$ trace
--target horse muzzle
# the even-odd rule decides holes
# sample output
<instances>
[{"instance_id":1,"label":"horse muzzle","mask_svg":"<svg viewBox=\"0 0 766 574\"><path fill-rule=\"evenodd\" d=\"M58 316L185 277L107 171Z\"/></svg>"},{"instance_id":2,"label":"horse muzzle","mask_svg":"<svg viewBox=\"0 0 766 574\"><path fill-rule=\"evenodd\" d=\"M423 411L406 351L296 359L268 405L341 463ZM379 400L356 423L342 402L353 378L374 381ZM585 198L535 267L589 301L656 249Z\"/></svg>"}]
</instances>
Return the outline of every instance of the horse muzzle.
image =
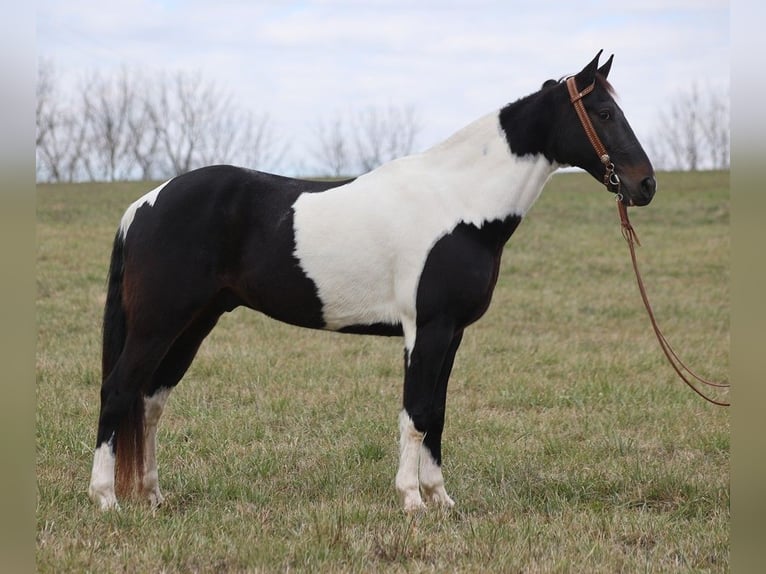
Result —
<instances>
[{"instance_id":1,"label":"horse muzzle","mask_svg":"<svg viewBox=\"0 0 766 574\"><path fill-rule=\"evenodd\" d=\"M654 175L642 178L638 185L629 185L627 180L623 178L621 189L619 193L623 204L627 206L644 206L649 204L652 200L656 191L657 185Z\"/></svg>"}]
</instances>

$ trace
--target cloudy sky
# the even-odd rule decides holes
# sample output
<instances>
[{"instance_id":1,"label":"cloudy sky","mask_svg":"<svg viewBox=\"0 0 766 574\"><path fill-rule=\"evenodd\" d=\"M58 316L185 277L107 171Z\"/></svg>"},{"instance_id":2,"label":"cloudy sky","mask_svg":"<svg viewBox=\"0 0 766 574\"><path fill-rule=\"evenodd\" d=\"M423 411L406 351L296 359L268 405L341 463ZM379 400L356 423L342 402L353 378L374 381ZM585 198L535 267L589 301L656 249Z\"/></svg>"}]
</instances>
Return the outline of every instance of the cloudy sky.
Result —
<instances>
[{"instance_id":1,"label":"cloudy sky","mask_svg":"<svg viewBox=\"0 0 766 574\"><path fill-rule=\"evenodd\" d=\"M661 128L658 115L668 102L695 83L701 88L729 89L729 3L721 0L649 0L556 2L468 0L371 0L354 2L341 0L272 1L132 0L38 0L37 41L39 56L52 59L61 81L74 83L91 71L110 73L124 67L153 74L182 70L198 72L232 94L242 107L269 115L274 131L292 144L283 172L305 169L306 148L319 122L371 106L413 106L422 127L416 144L419 150L431 146L485 113L538 89L544 80L576 72L601 49L616 56L610 79L619 93L619 101L640 139L647 140Z\"/></svg>"}]
</instances>

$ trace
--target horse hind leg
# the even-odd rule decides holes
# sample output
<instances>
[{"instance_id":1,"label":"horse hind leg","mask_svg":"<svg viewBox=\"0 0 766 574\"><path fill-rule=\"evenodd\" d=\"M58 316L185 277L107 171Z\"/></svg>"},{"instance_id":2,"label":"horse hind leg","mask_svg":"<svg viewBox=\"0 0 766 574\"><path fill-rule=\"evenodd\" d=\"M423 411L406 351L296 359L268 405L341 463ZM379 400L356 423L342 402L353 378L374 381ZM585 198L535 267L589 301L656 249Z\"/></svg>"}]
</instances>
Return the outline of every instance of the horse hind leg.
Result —
<instances>
[{"instance_id":1,"label":"horse hind leg","mask_svg":"<svg viewBox=\"0 0 766 574\"><path fill-rule=\"evenodd\" d=\"M88 491L91 498L104 510L118 507L117 494L126 495L131 493L135 479L143 473L144 427L144 410L141 390L159 363L169 342L164 345L157 339L140 344L128 337L124 348L112 371L104 380L101 390L101 404L91 478Z\"/></svg>"},{"instance_id":2,"label":"horse hind leg","mask_svg":"<svg viewBox=\"0 0 766 574\"><path fill-rule=\"evenodd\" d=\"M126 496L142 491L147 461L155 466L153 448L147 453L146 444L154 445L156 424L164 404L156 398L151 400L159 388L156 382L158 378L176 383L185 370L188 362L174 380L170 377L179 369L167 367L167 356L195 314L191 311L174 313L175 320L168 320L166 315L163 324L158 323L155 315L144 314L137 317L136 322L142 318L140 331L134 325L127 333L119 355L101 387L101 405L91 479L88 494L103 509L118 508L117 495ZM148 389L150 401L144 400Z\"/></svg>"},{"instance_id":3,"label":"horse hind leg","mask_svg":"<svg viewBox=\"0 0 766 574\"><path fill-rule=\"evenodd\" d=\"M171 389L179 382L191 363L201 343L216 323L222 312L205 309L177 336L168 335L173 330L166 330L164 335L157 334L150 339L129 338L115 367L102 385L100 413L97 440L89 489L90 497L103 509L119 508L116 495L127 496L137 493L156 507L165 500L159 488L156 453L156 433L158 424Z\"/></svg>"},{"instance_id":4,"label":"horse hind leg","mask_svg":"<svg viewBox=\"0 0 766 574\"><path fill-rule=\"evenodd\" d=\"M119 505L116 497L114 481L115 481L115 466L116 458L113 438L103 442L100 442L94 452L93 462L91 476L88 491L90 498L99 505L100 510L119 509Z\"/></svg>"},{"instance_id":5,"label":"horse hind leg","mask_svg":"<svg viewBox=\"0 0 766 574\"><path fill-rule=\"evenodd\" d=\"M156 455L156 437L157 427L171 389L167 386L158 390L150 396L144 396L143 400L144 406L144 454L143 475L141 479L141 495L148 500L152 507L158 507L164 502L164 498L159 488L159 484Z\"/></svg>"},{"instance_id":6,"label":"horse hind leg","mask_svg":"<svg viewBox=\"0 0 766 574\"><path fill-rule=\"evenodd\" d=\"M157 442L156 435L160 419L171 391L179 382L191 364L202 342L216 324L221 312L212 310L199 315L175 341L155 373L151 384L143 398L144 412L144 456L143 475L141 481L141 496L147 500L152 507L158 507L165 501L160 489L157 458L156 454Z\"/></svg>"}]
</instances>

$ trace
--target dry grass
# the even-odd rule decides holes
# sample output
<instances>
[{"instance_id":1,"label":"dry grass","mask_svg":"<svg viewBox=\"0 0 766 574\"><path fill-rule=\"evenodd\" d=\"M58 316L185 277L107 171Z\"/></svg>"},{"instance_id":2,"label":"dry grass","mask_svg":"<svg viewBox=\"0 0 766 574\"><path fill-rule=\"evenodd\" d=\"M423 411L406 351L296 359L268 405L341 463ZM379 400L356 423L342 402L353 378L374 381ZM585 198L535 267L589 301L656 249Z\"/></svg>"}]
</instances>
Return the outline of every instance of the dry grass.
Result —
<instances>
[{"instance_id":1,"label":"dry grass","mask_svg":"<svg viewBox=\"0 0 766 574\"><path fill-rule=\"evenodd\" d=\"M401 399L401 341L299 330L240 309L224 318L205 343L194 365L171 397L159 431L160 477L168 503L156 513L137 503L125 503L120 513L99 513L86 496L98 408L100 315L111 239L124 207L150 187L146 184L41 186L38 191L37 565L40 572L263 572L281 571L368 572L490 571L507 572L728 572L729 559L729 413L702 402L673 377L653 338L636 289L613 203L594 181L580 174L557 175L509 244L493 303L486 317L467 331L451 381L444 452L447 487L458 506L450 512L435 510L411 517L402 512L393 487L397 455L397 416ZM655 309L669 339L694 368L712 377L728 378L729 199L728 173L660 174L660 191L652 206L630 212L643 244L638 256Z\"/></svg>"}]
</instances>

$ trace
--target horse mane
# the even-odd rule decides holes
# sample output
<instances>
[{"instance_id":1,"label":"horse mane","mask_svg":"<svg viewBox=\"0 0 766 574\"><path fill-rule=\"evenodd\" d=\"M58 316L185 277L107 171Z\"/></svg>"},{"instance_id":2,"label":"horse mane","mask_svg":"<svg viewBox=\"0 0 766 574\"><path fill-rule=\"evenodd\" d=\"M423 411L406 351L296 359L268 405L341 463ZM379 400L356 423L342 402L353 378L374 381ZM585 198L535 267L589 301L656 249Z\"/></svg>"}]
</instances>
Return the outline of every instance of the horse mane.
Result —
<instances>
[{"instance_id":1,"label":"horse mane","mask_svg":"<svg viewBox=\"0 0 766 574\"><path fill-rule=\"evenodd\" d=\"M617 95L615 89L607 79L606 77L599 73L596 73L596 80L602 88L606 90L608 94L610 94L615 99Z\"/></svg>"}]
</instances>

